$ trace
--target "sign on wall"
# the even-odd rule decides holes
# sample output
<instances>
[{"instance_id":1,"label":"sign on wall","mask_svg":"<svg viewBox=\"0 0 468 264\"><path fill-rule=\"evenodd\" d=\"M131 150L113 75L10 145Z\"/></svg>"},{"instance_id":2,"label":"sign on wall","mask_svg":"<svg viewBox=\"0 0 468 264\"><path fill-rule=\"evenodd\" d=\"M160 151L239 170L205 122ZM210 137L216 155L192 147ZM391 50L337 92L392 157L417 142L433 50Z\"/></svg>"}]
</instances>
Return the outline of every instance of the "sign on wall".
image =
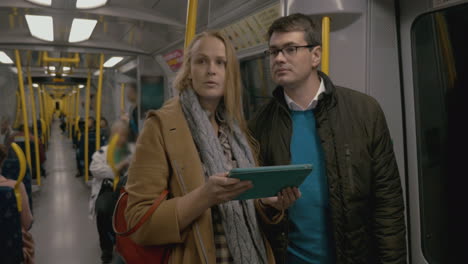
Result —
<instances>
[{"instance_id":1,"label":"sign on wall","mask_svg":"<svg viewBox=\"0 0 468 264\"><path fill-rule=\"evenodd\" d=\"M173 72L177 72L180 67L181 67L183 60L183 50L179 49L178 49L164 55L163 57L167 64Z\"/></svg>"}]
</instances>

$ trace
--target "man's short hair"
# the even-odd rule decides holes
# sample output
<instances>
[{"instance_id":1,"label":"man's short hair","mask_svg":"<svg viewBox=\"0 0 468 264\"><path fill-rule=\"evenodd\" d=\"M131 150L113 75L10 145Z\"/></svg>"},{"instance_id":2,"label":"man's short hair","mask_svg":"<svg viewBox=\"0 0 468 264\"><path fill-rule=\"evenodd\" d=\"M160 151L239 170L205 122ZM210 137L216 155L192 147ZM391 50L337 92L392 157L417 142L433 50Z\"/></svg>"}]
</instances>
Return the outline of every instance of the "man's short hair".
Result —
<instances>
[{"instance_id":1,"label":"man's short hair","mask_svg":"<svg viewBox=\"0 0 468 264\"><path fill-rule=\"evenodd\" d=\"M269 28L268 31L268 40L270 39L274 32L285 32L304 31L304 38L308 45L321 45L321 35L313 20L310 17L300 13L297 13L282 17L275 20Z\"/></svg>"}]
</instances>

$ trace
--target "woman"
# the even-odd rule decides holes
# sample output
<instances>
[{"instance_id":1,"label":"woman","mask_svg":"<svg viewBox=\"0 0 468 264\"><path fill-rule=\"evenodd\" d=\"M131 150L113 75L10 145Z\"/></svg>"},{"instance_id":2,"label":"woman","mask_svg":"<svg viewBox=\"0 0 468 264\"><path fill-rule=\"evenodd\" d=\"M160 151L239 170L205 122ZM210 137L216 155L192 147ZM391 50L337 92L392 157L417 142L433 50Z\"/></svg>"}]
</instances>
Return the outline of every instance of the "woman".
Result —
<instances>
[{"instance_id":1,"label":"woman","mask_svg":"<svg viewBox=\"0 0 468 264\"><path fill-rule=\"evenodd\" d=\"M254 201L233 201L231 200L252 187L251 182L241 182L237 179L226 177L229 170L235 167L255 167L255 159L251 150L241 109L242 90L238 63L232 44L218 32L205 32L194 38L187 50L182 67L173 85L180 91L180 98L174 98L167 102L160 110L150 112L137 142L135 157L129 169L129 177L126 187L129 194L126 217L129 226L134 226L164 189L169 189L170 197L159 206L150 219L131 237L136 243L144 245L172 245L170 263L275 263L270 246L259 230Z\"/></svg>"},{"instance_id":2,"label":"woman","mask_svg":"<svg viewBox=\"0 0 468 264\"><path fill-rule=\"evenodd\" d=\"M102 263L111 263L113 254L113 241L112 237L114 234L112 227L112 216L116 201L118 197L113 188L113 181L115 176L114 172L109 165L107 161L108 146L106 145L93 154L90 166L90 170L93 176L91 197L89 203L89 216L92 220L96 215L96 222L99 235L101 251L101 257ZM129 131L127 122L119 120L112 125L112 135L119 135L115 150L114 157L116 170L122 175L127 171L131 156L134 151L134 145L128 143L128 137Z\"/></svg>"},{"instance_id":3,"label":"woman","mask_svg":"<svg viewBox=\"0 0 468 264\"><path fill-rule=\"evenodd\" d=\"M28 231L31 227L33 222L33 218L32 213L30 209L29 199L24 184L20 183L20 189L22 200L22 210L20 214L21 221L23 248L24 264L34 264L34 243L33 239L31 235ZM0 186L5 186L13 188L16 185L17 181L10 179L8 179L1 175L1 170L0 172ZM3 166L3 163L7 157L8 151L4 145L0 144L0 170Z\"/></svg>"}]
</instances>

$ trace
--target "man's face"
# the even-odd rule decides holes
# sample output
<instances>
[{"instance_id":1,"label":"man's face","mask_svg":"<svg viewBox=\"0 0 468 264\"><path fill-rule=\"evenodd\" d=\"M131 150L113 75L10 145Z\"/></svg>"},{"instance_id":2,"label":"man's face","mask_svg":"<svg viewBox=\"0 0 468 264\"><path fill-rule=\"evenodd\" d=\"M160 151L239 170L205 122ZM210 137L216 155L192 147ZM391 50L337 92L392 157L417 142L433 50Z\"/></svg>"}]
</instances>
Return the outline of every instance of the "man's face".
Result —
<instances>
[{"instance_id":1,"label":"man's face","mask_svg":"<svg viewBox=\"0 0 468 264\"><path fill-rule=\"evenodd\" d=\"M304 81L308 79L312 73L319 65L321 57L321 49L319 45L312 48L300 47L298 46L307 46L308 44L305 39L303 31L293 31L291 32L274 32L270 38L269 45L270 52L281 49L283 50L280 52L274 52L270 56L270 66L272 77L274 82L285 87L293 87L299 85Z\"/></svg>"}]
</instances>

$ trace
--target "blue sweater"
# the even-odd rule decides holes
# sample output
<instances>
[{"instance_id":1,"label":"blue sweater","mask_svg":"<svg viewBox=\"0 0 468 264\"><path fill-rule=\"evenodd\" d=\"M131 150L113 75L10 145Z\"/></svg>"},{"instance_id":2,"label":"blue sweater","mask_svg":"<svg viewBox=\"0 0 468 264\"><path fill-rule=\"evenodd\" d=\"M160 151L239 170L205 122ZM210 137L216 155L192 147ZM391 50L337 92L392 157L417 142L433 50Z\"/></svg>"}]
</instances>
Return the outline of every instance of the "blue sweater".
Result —
<instances>
[{"instance_id":1,"label":"blue sweater","mask_svg":"<svg viewBox=\"0 0 468 264\"><path fill-rule=\"evenodd\" d=\"M325 264L332 263L332 257L330 246L330 235L328 213L328 187L325 168L325 162L319 137L317 134L316 123L313 110L306 111L291 111L293 127L293 132L291 142L291 164L304 164L309 163L313 165L313 170L300 187L302 197L294 203L289 210L291 225L289 235L290 242L288 249L288 258L287 263L298 264L308 263L319 264Z\"/></svg>"}]
</instances>

